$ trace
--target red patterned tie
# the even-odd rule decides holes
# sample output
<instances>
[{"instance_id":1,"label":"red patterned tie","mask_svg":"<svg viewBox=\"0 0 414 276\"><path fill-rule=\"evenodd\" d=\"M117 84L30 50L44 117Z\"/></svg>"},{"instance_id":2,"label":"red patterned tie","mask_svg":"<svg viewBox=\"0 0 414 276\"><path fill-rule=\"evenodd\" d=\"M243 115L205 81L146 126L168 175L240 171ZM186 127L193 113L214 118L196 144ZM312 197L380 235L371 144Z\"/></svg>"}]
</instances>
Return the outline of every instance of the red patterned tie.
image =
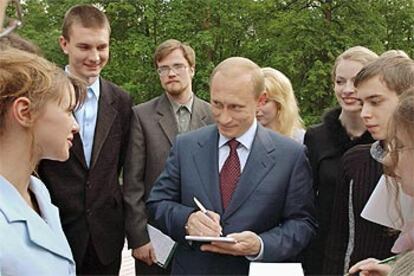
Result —
<instances>
[{"instance_id":1,"label":"red patterned tie","mask_svg":"<svg viewBox=\"0 0 414 276\"><path fill-rule=\"evenodd\" d=\"M223 166L220 173L220 183L221 193L223 208L226 209L232 197L234 191L238 182L240 175L240 163L238 155L236 150L239 144L237 140L233 139L227 142L230 148L230 153Z\"/></svg>"}]
</instances>

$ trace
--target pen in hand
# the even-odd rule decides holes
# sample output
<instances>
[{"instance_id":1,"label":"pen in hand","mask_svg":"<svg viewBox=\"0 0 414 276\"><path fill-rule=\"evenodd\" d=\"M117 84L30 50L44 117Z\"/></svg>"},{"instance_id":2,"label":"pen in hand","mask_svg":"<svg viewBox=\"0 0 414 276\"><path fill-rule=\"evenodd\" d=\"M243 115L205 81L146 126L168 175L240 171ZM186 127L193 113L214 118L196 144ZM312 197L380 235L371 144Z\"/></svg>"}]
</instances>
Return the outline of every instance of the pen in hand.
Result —
<instances>
[{"instance_id":1,"label":"pen in hand","mask_svg":"<svg viewBox=\"0 0 414 276\"><path fill-rule=\"evenodd\" d=\"M382 260L377 263L379 264L385 264L393 261L397 259L398 255L394 255L396 256L392 256L388 258Z\"/></svg>"},{"instance_id":2,"label":"pen in hand","mask_svg":"<svg viewBox=\"0 0 414 276\"><path fill-rule=\"evenodd\" d=\"M378 264L385 264L395 261L399 256L400 255L395 255L393 256L392 256L388 258L378 261ZM358 275L354 273L353 274L347 273L343 276L345 276Z\"/></svg>"},{"instance_id":3,"label":"pen in hand","mask_svg":"<svg viewBox=\"0 0 414 276\"><path fill-rule=\"evenodd\" d=\"M209 214L207 210L195 196L194 195L193 200L202 213L204 214L212 220L214 219L209 215ZM220 236L224 235L223 234L221 230L220 232Z\"/></svg>"}]
</instances>

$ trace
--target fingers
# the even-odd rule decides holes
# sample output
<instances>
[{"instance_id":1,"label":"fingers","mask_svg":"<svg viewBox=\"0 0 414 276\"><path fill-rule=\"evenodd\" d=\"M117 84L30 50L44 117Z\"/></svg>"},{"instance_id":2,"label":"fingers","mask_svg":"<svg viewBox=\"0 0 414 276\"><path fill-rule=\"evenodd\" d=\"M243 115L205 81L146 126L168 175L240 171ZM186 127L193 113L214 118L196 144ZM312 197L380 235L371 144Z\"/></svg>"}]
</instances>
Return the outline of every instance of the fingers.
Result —
<instances>
[{"instance_id":1,"label":"fingers","mask_svg":"<svg viewBox=\"0 0 414 276\"><path fill-rule=\"evenodd\" d=\"M207 215L200 211L191 214L188 220L186 225L187 227L187 231L189 235L204 236L220 236L222 229L219 223L220 220L220 216L212 211L208 211L208 215Z\"/></svg>"},{"instance_id":2,"label":"fingers","mask_svg":"<svg viewBox=\"0 0 414 276\"><path fill-rule=\"evenodd\" d=\"M370 258L363 260L357 263L350 268L349 271L351 274L354 273L358 272L358 271L362 270L361 267L362 266L366 265L370 263L377 263L378 261L378 260L373 258Z\"/></svg>"},{"instance_id":3,"label":"fingers","mask_svg":"<svg viewBox=\"0 0 414 276\"><path fill-rule=\"evenodd\" d=\"M135 249L132 252L133 257L134 257L139 260L146 263L147 265L151 265L157 261L156 258L154 249L151 243L150 243L145 244L145 245Z\"/></svg>"},{"instance_id":4,"label":"fingers","mask_svg":"<svg viewBox=\"0 0 414 276\"><path fill-rule=\"evenodd\" d=\"M231 255L235 256L239 256L239 249L238 251L235 247L235 244L219 243L212 243L210 244L205 244L200 247L201 252L202 251L206 251L215 253Z\"/></svg>"},{"instance_id":5,"label":"fingers","mask_svg":"<svg viewBox=\"0 0 414 276\"><path fill-rule=\"evenodd\" d=\"M212 244L206 244L201 246L201 251L208 251L216 253L233 255L238 256L255 256L259 254L261 248L261 244L259 239L257 235L253 232L249 231L245 231L240 233L234 233L227 236L236 239L237 243L233 244L229 243L215 242L210 243Z\"/></svg>"},{"instance_id":6,"label":"fingers","mask_svg":"<svg viewBox=\"0 0 414 276\"><path fill-rule=\"evenodd\" d=\"M211 219L216 223L219 225L220 225L220 215L216 213L211 211L207 211L207 216Z\"/></svg>"},{"instance_id":7,"label":"fingers","mask_svg":"<svg viewBox=\"0 0 414 276\"><path fill-rule=\"evenodd\" d=\"M356 273L360 270L360 275L365 276L383 276L387 275L391 271L391 267L389 265L383 264L378 264L379 261L376 259L370 258L359 262L352 267L349 271L351 273Z\"/></svg>"},{"instance_id":8,"label":"fingers","mask_svg":"<svg viewBox=\"0 0 414 276\"><path fill-rule=\"evenodd\" d=\"M157 263L157 259L156 257L154 248L151 248L150 253L150 255L152 263Z\"/></svg>"},{"instance_id":9,"label":"fingers","mask_svg":"<svg viewBox=\"0 0 414 276\"><path fill-rule=\"evenodd\" d=\"M259 254L261 247L261 243L258 235L255 233L251 231L244 231L240 233L233 233L227 236L234 238L237 242L242 254L246 256L254 256L258 254Z\"/></svg>"},{"instance_id":10,"label":"fingers","mask_svg":"<svg viewBox=\"0 0 414 276\"><path fill-rule=\"evenodd\" d=\"M364 275L365 272L367 272L366 275L370 275L386 276L391 271L391 267L388 265L384 264L380 264L372 262L361 266L360 268L364 273L360 274L363 275Z\"/></svg>"}]
</instances>

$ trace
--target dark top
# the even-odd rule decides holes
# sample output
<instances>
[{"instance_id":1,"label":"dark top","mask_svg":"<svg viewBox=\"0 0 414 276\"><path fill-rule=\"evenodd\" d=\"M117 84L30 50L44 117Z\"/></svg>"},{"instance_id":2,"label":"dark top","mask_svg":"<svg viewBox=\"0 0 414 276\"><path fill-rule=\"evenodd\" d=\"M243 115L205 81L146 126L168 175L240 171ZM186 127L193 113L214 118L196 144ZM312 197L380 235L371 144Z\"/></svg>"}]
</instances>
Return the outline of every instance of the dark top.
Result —
<instances>
[{"instance_id":1,"label":"dark top","mask_svg":"<svg viewBox=\"0 0 414 276\"><path fill-rule=\"evenodd\" d=\"M319 223L319 229L316 237L305 254L305 261L304 266L307 274L321 274L325 244L331 220L331 213L333 204L340 159L347 150L358 144L363 144L372 143L373 140L369 132L365 132L361 137L351 140L339 119L341 108L338 107L328 111L324 116L322 123L309 128L305 134L304 143L308 148L308 155L313 173L314 188L316 196L316 204Z\"/></svg>"},{"instance_id":2,"label":"dark top","mask_svg":"<svg viewBox=\"0 0 414 276\"><path fill-rule=\"evenodd\" d=\"M382 165L370 157L370 145L359 145L348 151L344 156L342 161L343 165L343 171L341 171L335 197L332 222L330 231L327 240L323 271L324 274L331 274L344 275L344 262L349 240L354 249L350 253L349 267L353 265L357 262L369 257L373 257L379 259L383 259L392 256L390 251L398 234L390 229L363 219L360 215L365 205L377 184L382 174ZM353 238L350 239L349 229L351 229ZM352 197L352 205L349 204L350 197ZM351 219L348 218L351 213Z\"/></svg>"},{"instance_id":3,"label":"dark top","mask_svg":"<svg viewBox=\"0 0 414 276\"><path fill-rule=\"evenodd\" d=\"M125 236L123 212L122 191L119 178L124 162L128 144L132 101L131 97L124 91L113 83L100 78L100 97L98 103L98 110L90 168L86 165L81 138L79 134L74 134L73 146L70 150L70 158L64 162L44 160L39 165L38 172L40 177L47 187L51 195L52 202L59 208L63 229L71 247L76 264L77 273L82 273L82 264L85 258L88 244L93 244L97 256L88 259L99 259L100 263L106 265L120 261Z\"/></svg>"}]
</instances>

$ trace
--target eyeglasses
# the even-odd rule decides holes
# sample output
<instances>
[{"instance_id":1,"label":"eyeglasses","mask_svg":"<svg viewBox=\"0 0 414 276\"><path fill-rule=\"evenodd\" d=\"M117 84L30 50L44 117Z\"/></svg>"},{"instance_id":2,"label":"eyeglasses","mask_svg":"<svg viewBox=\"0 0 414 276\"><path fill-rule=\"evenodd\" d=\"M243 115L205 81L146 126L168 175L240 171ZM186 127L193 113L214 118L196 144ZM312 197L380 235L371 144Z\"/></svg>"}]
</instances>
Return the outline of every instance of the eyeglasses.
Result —
<instances>
[{"instance_id":1,"label":"eyeglasses","mask_svg":"<svg viewBox=\"0 0 414 276\"><path fill-rule=\"evenodd\" d=\"M17 28L21 26L22 24L22 11L21 7L20 2L19 0L12 0L11 2L14 6L14 8L16 12L16 18L5 18L5 21L9 21L9 23L7 27L3 29L0 33L0 38L9 34Z\"/></svg>"},{"instance_id":2,"label":"eyeglasses","mask_svg":"<svg viewBox=\"0 0 414 276\"><path fill-rule=\"evenodd\" d=\"M157 69L158 74L161 76L165 76L169 74L171 69L175 74L179 74L183 72L187 67L185 64L174 64L170 67L168 66L162 66Z\"/></svg>"}]
</instances>

